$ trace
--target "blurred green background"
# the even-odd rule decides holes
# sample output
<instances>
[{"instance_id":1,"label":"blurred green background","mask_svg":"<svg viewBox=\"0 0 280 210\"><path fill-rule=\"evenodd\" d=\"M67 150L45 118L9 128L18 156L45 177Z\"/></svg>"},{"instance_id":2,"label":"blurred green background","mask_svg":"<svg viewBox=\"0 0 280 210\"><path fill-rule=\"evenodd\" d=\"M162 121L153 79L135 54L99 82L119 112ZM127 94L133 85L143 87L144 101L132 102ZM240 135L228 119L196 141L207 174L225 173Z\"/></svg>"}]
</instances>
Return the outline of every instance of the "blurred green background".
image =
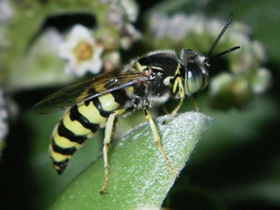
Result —
<instances>
[{"instance_id":1,"label":"blurred green background","mask_svg":"<svg viewBox=\"0 0 280 210\"><path fill-rule=\"evenodd\" d=\"M197 146L186 167L167 196L163 206L168 208L207 209L275 209L280 208L280 151L279 124L280 108L279 88L280 76L279 72L280 64L279 48L280 44L280 15L279 11L280 2L275 0L258 1L226 1L216 0L184 1L159 0L155 1L136 1L140 8L138 21L134 25L144 34L147 29L147 17L151 14L159 11L169 15L179 12L190 14L198 12L206 16L221 18L225 20L234 12L234 21L245 23L251 30L251 38L260 41L266 48L267 61L264 65L270 70L272 77L271 87L267 92L253 97L241 108L232 107L226 110L219 110L210 108L207 90L198 95L198 101L201 112L213 118L212 125L204 134L202 139ZM18 116L11 120L5 148L2 152L0 167L0 209L46 209L63 190L70 181L100 155L102 132L92 142L91 140L75 155L63 177L58 177L51 165L48 153L48 146L50 142L50 135L62 112L46 115L34 115L31 111L32 106L44 96L58 89L54 86L39 88L35 86L13 90L10 94L19 107ZM147 43L139 41L129 51L121 51L122 61L126 63L133 58L144 54L149 50L154 50ZM33 11L45 11L46 17L49 11L58 6L49 1L37 1ZM29 45L32 35L27 42L19 32L30 26L22 24L21 27L12 29L18 45ZM72 11L77 7L81 12L88 1L75 2L68 0L66 4ZM28 18L28 14L24 12L24 6L35 2L30 0L28 1L13 1L22 5L14 12ZM40 30L44 15L40 15L39 20L34 19L34 26L29 34L34 35ZM190 100L186 100L181 112L195 110ZM15 59L13 65L22 65L19 59L10 54L8 60ZM128 122L134 121L141 122L142 117L139 113L136 118L127 118ZM219 72L219 61L211 66ZM30 19L22 22L30 23ZM17 80L25 79L17 76ZM36 79L36 72L32 78ZM172 103L167 107L173 107ZM224 61L221 59L222 66ZM125 121L121 124L126 125Z\"/></svg>"}]
</instances>

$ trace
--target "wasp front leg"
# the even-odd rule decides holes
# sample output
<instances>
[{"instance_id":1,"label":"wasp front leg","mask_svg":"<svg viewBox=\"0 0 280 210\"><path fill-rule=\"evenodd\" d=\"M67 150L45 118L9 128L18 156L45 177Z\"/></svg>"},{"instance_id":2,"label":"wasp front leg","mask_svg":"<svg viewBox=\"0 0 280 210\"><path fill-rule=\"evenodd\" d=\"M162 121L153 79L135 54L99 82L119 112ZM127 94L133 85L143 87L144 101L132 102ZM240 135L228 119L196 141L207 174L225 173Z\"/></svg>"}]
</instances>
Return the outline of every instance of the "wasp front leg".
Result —
<instances>
[{"instance_id":1,"label":"wasp front leg","mask_svg":"<svg viewBox=\"0 0 280 210\"><path fill-rule=\"evenodd\" d=\"M147 120L148 120L152 131L153 137L158 147L166 162L168 166L171 170L172 171L178 176L178 171L174 168L167 155L162 146L161 142L161 138L155 123L151 114L149 110L148 109L144 109L145 116Z\"/></svg>"},{"instance_id":2,"label":"wasp front leg","mask_svg":"<svg viewBox=\"0 0 280 210\"><path fill-rule=\"evenodd\" d=\"M105 131L105 135L103 145L103 150L104 168L105 169L104 176L104 183L100 191L101 196L102 195L104 194L109 182L109 168L108 157L108 153L111 141L112 135L114 128L115 121L118 115L117 113L111 113L109 117L106 124Z\"/></svg>"},{"instance_id":3,"label":"wasp front leg","mask_svg":"<svg viewBox=\"0 0 280 210\"><path fill-rule=\"evenodd\" d=\"M178 90L179 94L180 101L176 108L172 111L168 118L163 124L166 124L171 120L181 107L184 101L185 97L185 93L182 79L181 77L177 77L174 83L173 89L172 92L175 93L176 93Z\"/></svg>"},{"instance_id":4,"label":"wasp front leg","mask_svg":"<svg viewBox=\"0 0 280 210\"><path fill-rule=\"evenodd\" d=\"M197 100L196 94L192 95L192 98L196 111L199 112L199 106Z\"/></svg>"}]
</instances>

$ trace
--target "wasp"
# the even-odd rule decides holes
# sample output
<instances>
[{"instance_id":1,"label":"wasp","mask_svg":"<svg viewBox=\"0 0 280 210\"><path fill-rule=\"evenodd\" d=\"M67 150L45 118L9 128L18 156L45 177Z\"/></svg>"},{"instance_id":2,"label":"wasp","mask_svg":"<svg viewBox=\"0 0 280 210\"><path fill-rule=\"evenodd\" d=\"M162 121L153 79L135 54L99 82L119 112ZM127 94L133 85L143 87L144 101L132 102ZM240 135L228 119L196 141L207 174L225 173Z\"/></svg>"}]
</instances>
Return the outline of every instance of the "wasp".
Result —
<instances>
[{"instance_id":1,"label":"wasp","mask_svg":"<svg viewBox=\"0 0 280 210\"><path fill-rule=\"evenodd\" d=\"M48 96L34 106L35 112L43 114L57 111L66 107L66 111L53 131L50 148L50 152L54 167L59 174L62 174L71 158L78 149L101 128L105 128L105 134L103 147L104 169L104 183L100 191L103 195L109 182L109 173L108 152L114 128L116 121L119 116L124 116L137 110L143 110L151 128L154 139L162 155L170 169L177 174L176 170L171 163L161 144L161 138L153 118L149 110L153 107L163 105L171 98L179 99L179 103L171 113L168 119L171 119L181 107L186 96L190 96L195 99L197 93L205 88L208 84L208 70L212 62L220 56L240 48L239 46L234 47L220 53L212 58L211 56L219 41L230 24L233 17L232 14L230 18L226 23L211 48L207 56L204 56L194 50L186 49L182 50L179 58L173 50L167 50L153 51L142 57L133 60L121 69L106 73L75 85L64 88L55 93ZM196 108L198 111L198 104L194 99Z\"/></svg>"}]
</instances>

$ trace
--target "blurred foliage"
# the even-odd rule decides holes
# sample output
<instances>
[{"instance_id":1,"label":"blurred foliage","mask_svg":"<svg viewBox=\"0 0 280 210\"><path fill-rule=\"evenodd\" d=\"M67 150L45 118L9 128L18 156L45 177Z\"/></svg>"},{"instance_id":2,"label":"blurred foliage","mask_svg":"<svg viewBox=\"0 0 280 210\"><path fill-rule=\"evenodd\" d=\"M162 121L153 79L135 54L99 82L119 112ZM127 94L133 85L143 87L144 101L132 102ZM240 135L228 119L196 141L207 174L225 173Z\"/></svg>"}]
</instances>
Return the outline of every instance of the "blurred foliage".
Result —
<instances>
[{"instance_id":1,"label":"blurred foliage","mask_svg":"<svg viewBox=\"0 0 280 210\"><path fill-rule=\"evenodd\" d=\"M279 46L280 29L279 15L280 2L275 0L261 1L240 1L202 0L196 1L176 0L162 0L160 1L138 1L140 8L139 16L136 26L143 34L147 28L147 19L151 14L159 12L171 15L179 12L188 14L199 13L212 18L218 17L225 20L234 12L234 21L243 23L250 27L250 37L264 44L266 49L267 62L265 66L270 69L273 79L270 89L267 93L251 95L246 103L238 107L231 107L225 111L210 109L207 91L197 96L201 112L213 118L211 126L200 141L182 173L167 196L163 205L168 208L211 209L275 209L280 208L280 145L278 132L279 128L280 104L279 96L280 68ZM66 77L63 73L63 61L59 59L51 52L43 59L38 59L44 44L43 34L39 33L44 22L50 15L59 14L66 11L93 14L95 1L54 1L32 1L14 0L15 15L11 23L1 25L0 31L6 33L11 42L2 42L0 54L0 81L8 89L20 108L17 118L10 123L10 130L0 164L0 203L2 209L45 209L50 206L63 190L77 175L91 164L100 154L102 143L102 131L76 154L62 177L58 177L52 166L48 156L48 146L50 142L50 135L62 112L41 116L35 115L30 112L32 106L46 95L56 90L54 85L61 85L78 79L71 77ZM136 43L129 51L121 51L122 63L127 63L130 59L142 55L151 50L156 50L151 43L143 42ZM121 119L119 123L119 133L132 128L144 119L141 112L125 119ZM228 64L226 58L221 58L213 64L210 70L210 79L222 72ZM180 112L194 110L193 104L187 98ZM185 46L176 45L166 42L164 47L179 50ZM45 80L48 71L57 81ZM172 102L166 105L169 110L176 105ZM30 45L33 37L37 37L34 44ZM104 31L112 29L104 24ZM226 102L232 102L231 98L225 98ZM118 36L118 32L114 29L112 33ZM200 52L206 50L194 48ZM229 29L226 34L231 34Z\"/></svg>"}]
</instances>

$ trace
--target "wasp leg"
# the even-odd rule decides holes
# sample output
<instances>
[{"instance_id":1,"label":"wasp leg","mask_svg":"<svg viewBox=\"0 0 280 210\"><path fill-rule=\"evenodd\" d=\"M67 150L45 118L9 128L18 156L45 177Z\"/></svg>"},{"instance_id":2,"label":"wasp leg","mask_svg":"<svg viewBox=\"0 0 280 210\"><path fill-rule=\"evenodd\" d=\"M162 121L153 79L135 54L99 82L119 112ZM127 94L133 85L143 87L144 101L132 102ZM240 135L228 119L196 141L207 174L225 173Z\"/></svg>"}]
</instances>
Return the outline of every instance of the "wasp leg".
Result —
<instances>
[{"instance_id":1,"label":"wasp leg","mask_svg":"<svg viewBox=\"0 0 280 210\"><path fill-rule=\"evenodd\" d=\"M196 111L199 112L199 106L197 100L196 94L193 94L195 95L191 95L193 96L191 97L193 101Z\"/></svg>"},{"instance_id":2,"label":"wasp leg","mask_svg":"<svg viewBox=\"0 0 280 210\"><path fill-rule=\"evenodd\" d=\"M146 118L149 122L153 135L153 137L158 147L166 162L168 166L171 170L172 171L178 176L179 175L177 170L174 168L169 159L162 146L161 142L161 138L155 123L151 114L149 110L148 109L144 109L145 116Z\"/></svg>"},{"instance_id":3,"label":"wasp leg","mask_svg":"<svg viewBox=\"0 0 280 210\"><path fill-rule=\"evenodd\" d=\"M184 88L182 81L183 80L179 77L177 77L175 81L173 89L173 93L177 92L178 89L180 100L180 101L176 108L175 108L169 116L167 120L164 122L163 123L163 124L167 124L174 116L178 111L182 105L185 97L185 93Z\"/></svg>"},{"instance_id":4,"label":"wasp leg","mask_svg":"<svg viewBox=\"0 0 280 210\"><path fill-rule=\"evenodd\" d=\"M108 157L108 153L111 140L112 135L114 128L115 121L118 115L116 114L118 113L112 113L109 117L106 124L105 131L105 136L103 146L103 151L104 167L105 171L104 176L104 183L100 191L100 193L102 196L105 192L106 187L108 186L109 180L109 170Z\"/></svg>"},{"instance_id":5,"label":"wasp leg","mask_svg":"<svg viewBox=\"0 0 280 210\"><path fill-rule=\"evenodd\" d=\"M162 123L166 125L174 116L178 111L182 105L184 100L185 99L181 98L179 104L177 106L168 117L168 119Z\"/></svg>"},{"instance_id":6,"label":"wasp leg","mask_svg":"<svg viewBox=\"0 0 280 210\"><path fill-rule=\"evenodd\" d=\"M162 105L161 108L161 112L162 110L163 114L167 115L170 114L170 113L165 105Z\"/></svg>"}]
</instances>

